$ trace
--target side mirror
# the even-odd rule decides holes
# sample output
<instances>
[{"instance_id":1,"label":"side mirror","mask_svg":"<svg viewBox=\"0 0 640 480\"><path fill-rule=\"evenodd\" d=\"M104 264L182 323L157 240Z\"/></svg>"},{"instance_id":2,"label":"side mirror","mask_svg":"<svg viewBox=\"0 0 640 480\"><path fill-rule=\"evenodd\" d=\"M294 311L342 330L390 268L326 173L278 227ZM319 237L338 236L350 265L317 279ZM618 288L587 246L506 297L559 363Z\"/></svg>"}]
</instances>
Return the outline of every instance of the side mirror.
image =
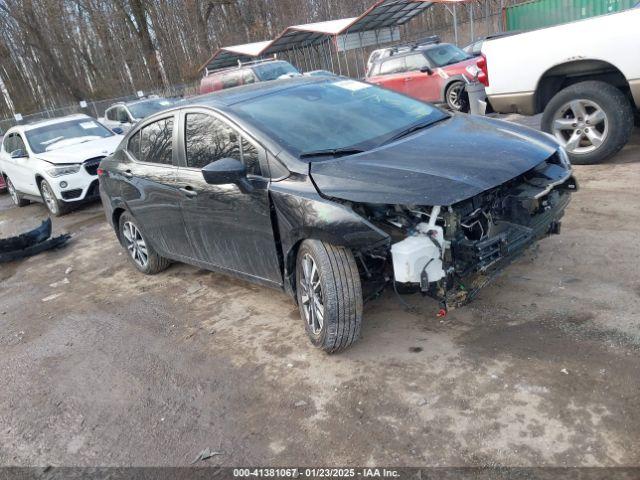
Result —
<instances>
[{"instance_id":1,"label":"side mirror","mask_svg":"<svg viewBox=\"0 0 640 480\"><path fill-rule=\"evenodd\" d=\"M429 74L427 75L431 75L433 74L433 70L428 66L425 66L420 69L420 72L425 73Z\"/></svg>"},{"instance_id":2,"label":"side mirror","mask_svg":"<svg viewBox=\"0 0 640 480\"><path fill-rule=\"evenodd\" d=\"M29 157L28 156L26 152L22 149L18 149L11 152L10 157L14 159L25 158Z\"/></svg>"},{"instance_id":3,"label":"side mirror","mask_svg":"<svg viewBox=\"0 0 640 480\"><path fill-rule=\"evenodd\" d=\"M121 135L124 134L124 130L123 129L119 127L114 127L116 128L112 128L112 131L117 134Z\"/></svg>"},{"instance_id":4,"label":"side mirror","mask_svg":"<svg viewBox=\"0 0 640 480\"><path fill-rule=\"evenodd\" d=\"M207 183L212 185L237 184L240 189L243 193L248 193L252 191L253 187L246 178L247 173L246 166L236 159L230 158L222 158L222 159L212 162L207 165L201 170L204 178Z\"/></svg>"}]
</instances>

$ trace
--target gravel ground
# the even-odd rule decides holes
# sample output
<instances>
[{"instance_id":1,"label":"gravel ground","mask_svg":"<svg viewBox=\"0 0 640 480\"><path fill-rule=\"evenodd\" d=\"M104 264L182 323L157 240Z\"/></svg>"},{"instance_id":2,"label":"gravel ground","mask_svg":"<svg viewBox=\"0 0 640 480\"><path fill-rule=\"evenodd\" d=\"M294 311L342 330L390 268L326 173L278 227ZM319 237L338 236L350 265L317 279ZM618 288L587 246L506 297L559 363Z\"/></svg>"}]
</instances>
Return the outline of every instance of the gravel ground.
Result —
<instances>
[{"instance_id":1,"label":"gravel ground","mask_svg":"<svg viewBox=\"0 0 640 480\"><path fill-rule=\"evenodd\" d=\"M420 308L420 314L406 313L391 292L366 305L362 340L344 354L329 356L310 348L294 304L284 294L177 263L159 276L145 277L129 266L97 203L53 221L56 232L71 231L73 238L66 248L0 267L0 465L81 465L86 466L189 465L205 447L220 453L200 465L278 465L623 466L640 465L640 278L640 136L637 132L631 144L608 164L575 168L581 187L568 210L561 235L547 238L512 265L471 304L439 319L436 302L413 295L406 300ZM7 195L0 195L0 237L35 226L46 214L41 204L14 209Z\"/></svg>"}]
</instances>

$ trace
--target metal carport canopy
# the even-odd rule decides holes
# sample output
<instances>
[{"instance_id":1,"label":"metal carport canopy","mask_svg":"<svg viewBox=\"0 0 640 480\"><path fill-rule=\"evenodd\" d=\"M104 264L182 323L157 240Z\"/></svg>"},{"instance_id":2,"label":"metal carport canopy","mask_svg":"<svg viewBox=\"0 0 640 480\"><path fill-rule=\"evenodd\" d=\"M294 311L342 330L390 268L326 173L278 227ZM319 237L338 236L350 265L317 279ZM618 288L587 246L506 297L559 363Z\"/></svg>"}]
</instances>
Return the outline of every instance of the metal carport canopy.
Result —
<instances>
[{"instance_id":1,"label":"metal carport canopy","mask_svg":"<svg viewBox=\"0 0 640 480\"><path fill-rule=\"evenodd\" d=\"M436 3L454 4L461 3L469 3L474 0L379 0L359 17L347 18L287 27L281 34L271 41L257 42L220 48L201 69L206 67L208 71L235 65L239 61L247 61L261 57L321 43L344 34L359 33L404 25L412 19Z\"/></svg>"}]
</instances>

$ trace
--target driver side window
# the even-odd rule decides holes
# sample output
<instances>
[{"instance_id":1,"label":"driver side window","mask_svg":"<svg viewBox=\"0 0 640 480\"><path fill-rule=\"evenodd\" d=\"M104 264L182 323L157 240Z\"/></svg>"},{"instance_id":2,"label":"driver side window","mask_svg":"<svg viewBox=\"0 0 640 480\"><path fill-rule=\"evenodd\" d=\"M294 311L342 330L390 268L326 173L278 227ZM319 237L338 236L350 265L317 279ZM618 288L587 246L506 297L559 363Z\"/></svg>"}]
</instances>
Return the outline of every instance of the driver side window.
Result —
<instances>
[{"instance_id":1,"label":"driver side window","mask_svg":"<svg viewBox=\"0 0 640 480\"><path fill-rule=\"evenodd\" d=\"M122 123L130 123L130 120L129 116L127 112L124 108L120 107L117 110L117 120Z\"/></svg>"},{"instance_id":2,"label":"driver side window","mask_svg":"<svg viewBox=\"0 0 640 480\"><path fill-rule=\"evenodd\" d=\"M10 153L12 153L18 150L23 150L21 151L25 153L26 156L26 148L24 142L19 134L14 134L13 137L12 148Z\"/></svg>"},{"instance_id":3,"label":"driver side window","mask_svg":"<svg viewBox=\"0 0 640 480\"><path fill-rule=\"evenodd\" d=\"M210 163L225 158L232 158L244 163L247 169L247 174L261 176L259 147L254 144L244 137L232 127L221 120L211 115L202 113L187 113L185 121L185 133L186 167L201 169Z\"/></svg>"}]
</instances>

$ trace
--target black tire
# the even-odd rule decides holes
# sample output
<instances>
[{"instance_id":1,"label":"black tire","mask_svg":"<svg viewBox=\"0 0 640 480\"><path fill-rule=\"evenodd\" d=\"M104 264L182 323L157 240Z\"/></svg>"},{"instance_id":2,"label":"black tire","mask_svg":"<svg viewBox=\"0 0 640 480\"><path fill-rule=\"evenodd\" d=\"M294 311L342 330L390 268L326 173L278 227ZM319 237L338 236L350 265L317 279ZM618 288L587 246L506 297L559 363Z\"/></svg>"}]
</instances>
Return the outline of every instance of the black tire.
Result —
<instances>
[{"instance_id":1,"label":"black tire","mask_svg":"<svg viewBox=\"0 0 640 480\"><path fill-rule=\"evenodd\" d=\"M584 81L570 86L557 93L546 106L543 113L541 125L543 131L553 134L552 124L555 114L569 102L576 100L587 100L595 103L603 110L607 117L607 128L608 132L602 144L594 150L588 153L576 153L568 152L572 163L582 165L601 163L616 154L628 141L632 133L634 121L634 113L629 101L622 91L607 83L599 81Z\"/></svg>"},{"instance_id":2,"label":"black tire","mask_svg":"<svg viewBox=\"0 0 640 480\"><path fill-rule=\"evenodd\" d=\"M468 101L465 101L465 96L467 96L465 87L465 83L461 81L455 81L448 85L445 92L445 100L447 104L448 108L454 111L467 112L468 110ZM451 97L451 96L454 91L457 91L457 105Z\"/></svg>"},{"instance_id":3,"label":"black tire","mask_svg":"<svg viewBox=\"0 0 640 480\"><path fill-rule=\"evenodd\" d=\"M118 228L118 234L120 242L125 249L129 262L139 271L148 275L153 275L161 272L167 269L171 264L170 260L160 256L149 243L134 217L129 213L125 211L120 218ZM136 260L132 251L127 246L127 240L125 237L125 224L128 223L134 225L140 234L142 239L145 243L147 255L147 262L143 265Z\"/></svg>"},{"instance_id":4,"label":"black tire","mask_svg":"<svg viewBox=\"0 0 640 480\"><path fill-rule=\"evenodd\" d=\"M296 293L301 316L308 336L313 345L329 353L334 353L345 349L359 339L362 320L363 302L360 278L354 256L349 250L343 247L339 247L317 240L306 240L301 244L298 254L296 264ZM318 271L321 291L321 299L324 306L324 315L322 328L315 332L308 320L303 300L304 288L301 284L304 280L303 263L306 255L310 256L314 261Z\"/></svg>"},{"instance_id":5,"label":"black tire","mask_svg":"<svg viewBox=\"0 0 640 480\"><path fill-rule=\"evenodd\" d=\"M39 182L39 187L43 201L51 215L58 217L62 216L68 213L70 209L68 205L63 201L57 198L54 193L52 189L47 181L43 179ZM47 198L46 194L47 190L49 192Z\"/></svg>"},{"instance_id":6,"label":"black tire","mask_svg":"<svg viewBox=\"0 0 640 480\"><path fill-rule=\"evenodd\" d=\"M18 207L23 207L29 205L30 202L22 197L21 193L16 190L14 186L9 177L5 177L5 181L7 188L7 190L11 197L14 204Z\"/></svg>"}]
</instances>

